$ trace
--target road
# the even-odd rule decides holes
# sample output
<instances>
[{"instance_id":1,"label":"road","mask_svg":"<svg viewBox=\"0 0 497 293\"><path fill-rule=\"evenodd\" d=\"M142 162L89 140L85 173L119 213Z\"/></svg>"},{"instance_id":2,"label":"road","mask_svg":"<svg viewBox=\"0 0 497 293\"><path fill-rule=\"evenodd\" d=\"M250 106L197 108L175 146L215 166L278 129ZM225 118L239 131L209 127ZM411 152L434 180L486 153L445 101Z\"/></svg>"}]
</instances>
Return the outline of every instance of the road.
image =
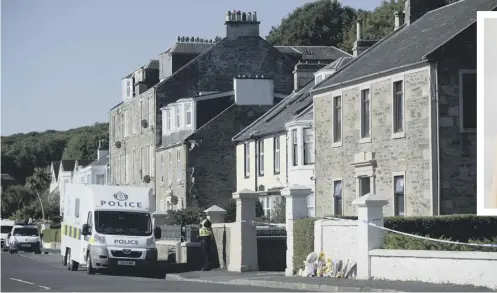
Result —
<instances>
[{"instance_id":1,"label":"road","mask_svg":"<svg viewBox=\"0 0 497 293\"><path fill-rule=\"evenodd\" d=\"M2 252L1 257L1 292L8 292L120 292L137 292L150 291L157 292L161 291L212 292L278 292L289 291L285 289L277 289L247 286L211 284L182 281L171 281L141 277L108 275L87 275L83 268L76 272L68 271L61 263L61 257L57 255L45 254L37 255L29 253L21 253L14 255Z\"/></svg>"}]
</instances>

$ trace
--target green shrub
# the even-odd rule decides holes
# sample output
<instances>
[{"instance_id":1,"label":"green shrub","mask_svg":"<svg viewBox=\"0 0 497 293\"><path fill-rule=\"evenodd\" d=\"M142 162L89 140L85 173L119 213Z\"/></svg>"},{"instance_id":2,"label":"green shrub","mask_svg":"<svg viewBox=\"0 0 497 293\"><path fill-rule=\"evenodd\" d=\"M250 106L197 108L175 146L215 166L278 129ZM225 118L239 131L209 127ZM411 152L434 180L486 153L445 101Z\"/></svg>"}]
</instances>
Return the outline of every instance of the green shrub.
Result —
<instances>
[{"instance_id":1,"label":"green shrub","mask_svg":"<svg viewBox=\"0 0 497 293\"><path fill-rule=\"evenodd\" d=\"M201 211L199 208L195 207L191 207L181 210L169 210L165 220L167 226L168 225L197 225L200 223L200 219L199 215Z\"/></svg>"},{"instance_id":2,"label":"green shrub","mask_svg":"<svg viewBox=\"0 0 497 293\"><path fill-rule=\"evenodd\" d=\"M59 229L46 229L42 231L43 235L43 242L49 243L52 242L61 242L61 230Z\"/></svg>"},{"instance_id":3,"label":"green shrub","mask_svg":"<svg viewBox=\"0 0 497 293\"><path fill-rule=\"evenodd\" d=\"M416 238L403 235L391 232L387 232L385 239L385 249L394 249L417 250L433 250L456 251L478 251L497 252L497 248L487 247L478 247L465 245L444 243ZM469 239L467 243L488 244L493 244L497 245L497 237L491 239L479 240L475 240ZM437 239L445 240L454 241L453 239L447 238L442 237Z\"/></svg>"},{"instance_id":4,"label":"green shrub","mask_svg":"<svg viewBox=\"0 0 497 293\"><path fill-rule=\"evenodd\" d=\"M308 254L314 251L314 222L319 219L315 218L306 218L302 219L298 219L294 221L293 234L294 239L293 244L293 251L294 249L293 258L294 272L295 274L297 269L303 266L303 262L307 258Z\"/></svg>"}]
</instances>

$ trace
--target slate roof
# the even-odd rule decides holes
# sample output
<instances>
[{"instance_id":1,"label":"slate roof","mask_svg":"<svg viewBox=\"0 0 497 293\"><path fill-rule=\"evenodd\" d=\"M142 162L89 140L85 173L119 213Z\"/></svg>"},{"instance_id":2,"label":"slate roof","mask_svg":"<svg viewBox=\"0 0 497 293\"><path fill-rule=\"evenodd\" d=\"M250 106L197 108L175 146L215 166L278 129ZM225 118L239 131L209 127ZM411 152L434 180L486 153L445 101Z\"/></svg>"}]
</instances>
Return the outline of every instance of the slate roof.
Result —
<instances>
[{"instance_id":1,"label":"slate roof","mask_svg":"<svg viewBox=\"0 0 497 293\"><path fill-rule=\"evenodd\" d=\"M331 63L327 65L321 69L317 72L315 73L318 73L322 71L332 70L336 70L339 68L341 68L347 64L351 61L352 61L354 57L340 57Z\"/></svg>"},{"instance_id":2,"label":"slate roof","mask_svg":"<svg viewBox=\"0 0 497 293\"><path fill-rule=\"evenodd\" d=\"M275 48L279 50L283 53L288 55L289 54L301 55L302 60L335 60L341 57L346 57L351 56L350 54L337 48L333 46L275 46Z\"/></svg>"},{"instance_id":3,"label":"slate roof","mask_svg":"<svg viewBox=\"0 0 497 293\"><path fill-rule=\"evenodd\" d=\"M204 52L206 50L216 44L214 43L205 43L185 42L178 42L173 45L169 51L169 53L176 54L200 54Z\"/></svg>"},{"instance_id":4,"label":"slate roof","mask_svg":"<svg viewBox=\"0 0 497 293\"><path fill-rule=\"evenodd\" d=\"M62 160L61 162L63 170L66 171L73 171L74 169L76 160Z\"/></svg>"},{"instance_id":5,"label":"slate roof","mask_svg":"<svg viewBox=\"0 0 497 293\"><path fill-rule=\"evenodd\" d=\"M309 107L304 110L301 114L295 117L292 121L304 121L313 120L313 105L310 105Z\"/></svg>"},{"instance_id":6,"label":"slate roof","mask_svg":"<svg viewBox=\"0 0 497 293\"><path fill-rule=\"evenodd\" d=\"M58 180L58 176L60 165L60 161L55 161L53 162L52 163L54 171L55 179L56 180Z\"/></svg>"},{"instance_id":7,"label":"slate roof","mask_svg":"<svg viewBox=\"0 0 497 293\"><path fill-rule=\"evenodd\" d=\"M306 86L299 91L292 93L250 125L239 133L232 140L236 142L249 140L252 132L256 136L264 136L285 131L285 124L295 118L298 117L305 112L307 114L308 110L312 107L313 98L312 100L311 90L316 86L313 78ZM354 57L346 57L344 58L339 58L327 66L335 68L336 70L340 70ZM310 114L311 119L313 119L312 112ZM322 82L317 85L318 87Z\"/></svg>"},{"instance_id":8,"label":"slate roof","mask_svg":"<svg viewBox=\"0 0 497 293\"><path fill-rule=\"evenodd\" d=\"M109 159L110 159L109 155L107 155L99 159L95 160L88 165L95 166L105 166L109 164Z\"/></svg>"},{"instance_id":9,"label":"slate roof","mask_svg":"<svg viewBox=\"0 0 497 293\"><path fill-rule=\"evenodd\" d=\"M288 96L281 102L263 115L252 124L243 130L233 138L233 141L242 141L249 140L252 133L256 136L263 136L281 132L285 130L285 124L293 119L295 115L299 114L312 104L312 96L310 95L310 91L314 86L315 82L312 79L306 86L299 91L293 93Z\"/></svg>"},{"instance_id":10,"label":"slate roof","mask_svg":"<svg viewBox=\"0 0 497 293\"><path fill-rule=\"evenodd\" d=\"M427 60L428 55L450 40L472 24L476 22L477 11L488 11L497 8L497 0L463 0L431 11L409 25L405 25L377 43L362 54L357 57L340 71L323 81L314 91L373 74L401 67L415 64Z\"/></svg>"}]
</instances>

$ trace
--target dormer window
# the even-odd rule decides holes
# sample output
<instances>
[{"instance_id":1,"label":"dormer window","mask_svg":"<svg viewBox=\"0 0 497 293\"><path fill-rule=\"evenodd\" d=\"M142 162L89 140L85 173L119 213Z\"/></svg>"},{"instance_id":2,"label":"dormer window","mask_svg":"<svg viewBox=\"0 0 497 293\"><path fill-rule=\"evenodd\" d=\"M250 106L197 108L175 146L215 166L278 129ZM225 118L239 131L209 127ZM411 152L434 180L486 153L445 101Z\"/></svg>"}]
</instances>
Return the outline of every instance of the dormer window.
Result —
<instances>
[{"instance_id":1,"label":"dormer window","mask_svg":"<svg viewBox=\"0 0 497 293\"><path fill-rule=\"evenodd\" d=\"M123 79L122 83L123 87L123 100L131 98L133 93L133 86L131 77L126 79Z\"/></svg>"},{"instance_id":2,"label":"dormer window","mask_svg":"<svg viewBox=\"0 0 497 293\"><path fill-rule=\"evenodd\" d=\"M176 117L175 123L176 121L175 127L178 128L180 127L180 106L176 106L175 109L175 119Z\"/></svg>"},{"instance_id":3,"label":"dormer window","mask_svg":"<svg viewBox=\"0 0 497 293\"><path fill-rule=\"evenodd\" d=\"M144 82L145 80L145 71L143 69L139 69L135 72L134 77L135 81L135 85L137 83Z\"/></svg>"},{"instance_id":4,"label":"dormer window","mask_svg":"<svg viewBox=\"0 0 497 293\"><path fill-rule=\"evenodd\" d=\"M185 103L185 123L187 126L191 126L192 124L192 107L191 103Z\"/></svg>"}]
</instances>

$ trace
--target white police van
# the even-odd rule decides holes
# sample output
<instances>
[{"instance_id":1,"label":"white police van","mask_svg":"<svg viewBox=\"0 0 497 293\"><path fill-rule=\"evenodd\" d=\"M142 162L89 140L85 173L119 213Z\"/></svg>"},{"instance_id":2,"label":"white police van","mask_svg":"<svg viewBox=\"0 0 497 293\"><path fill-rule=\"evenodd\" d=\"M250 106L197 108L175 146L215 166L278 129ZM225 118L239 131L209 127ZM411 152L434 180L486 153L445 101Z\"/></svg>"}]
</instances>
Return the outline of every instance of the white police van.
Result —
<instances>
[{"instance_id":1,"label":"white police van","mask_svg":"<svg viewBox=\"0 0 497 293\"><path fill-rule=\"evenodd\" d=\"M1 248L5 251L7 250L7 246L6 244L8 237L9 233L13 232L12 231L13 226L15 225L15 220L1 219L1 232L0 236L1 242Z\"/></svg>"},{"instance_id":2,"label":"white police van","mask_svg":"<svg viewBox=\"0 0 497 293\"><path fill-rule=\"evenodd\" d=\"M76 271L80 265L85 265L88 275L104 270L130 269L149 273L158 277L162 276L158 264L158 255L155 240L161 238L161 228L153 228L151 212L155 210L155 202L153 190L149 188L137 187L75 184L67 183L65 187L64 214L62 225L61 244L61 252L63 263L69 270Z\"/></svg>"}]
</instances>

